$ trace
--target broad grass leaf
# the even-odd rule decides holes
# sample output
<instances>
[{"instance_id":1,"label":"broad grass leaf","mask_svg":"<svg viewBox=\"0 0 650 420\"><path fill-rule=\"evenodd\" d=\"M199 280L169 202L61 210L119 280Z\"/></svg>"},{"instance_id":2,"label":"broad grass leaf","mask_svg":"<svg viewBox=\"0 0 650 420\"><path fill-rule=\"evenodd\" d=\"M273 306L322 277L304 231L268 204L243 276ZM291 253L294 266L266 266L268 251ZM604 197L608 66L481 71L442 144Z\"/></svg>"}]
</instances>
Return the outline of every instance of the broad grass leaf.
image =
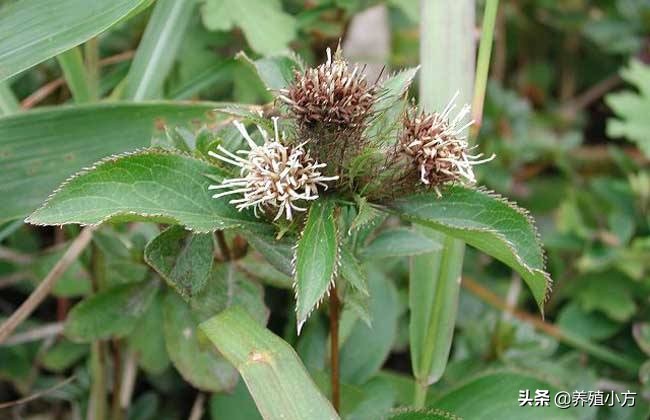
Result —
<instances>
[{"instance_id":1,"label":"broad grass leaf","mask_svg":"<svg viewBox=\"0 0 650 420\"><path fill-rule=\"evenodd\" d=\"M113 0L109 2L102 0L58 0L54 3L50 0L21 0L2 5L0 12L0 58L0 81L80 44L104 31L122 19L150 3L150 0Z\"/></svg>"},{"instance_id":2,"label":"broad grass leaf","mask_svg":"<svg viewBox=\"0 0 650 420\"><path fill-rule=\"evenodd\" d=\"M562 409L553 404L553 398L560 389L534 376L522 373L506 371L484 374L469 380L453 389L431 404L433 408L447 410L463 418L475 420L502 419L502 420L537 419L577 419L574 409ZM518 400L520 390L528 390L534 398L536 390L549 390L550 399L549 406L542 409L532 406L521 407Z\"/></svg>"},{"instance_id":3,"label":"broad grass leaf","mask_svg":"<svg viewBox=\"0 0 650 420\"><path fill-rule=\"evenodd\" d=\"M292 347L280 338L261 326L243 308L235 306L201 324L200 328L210 341L225 358L235 366L244 380L255 402L260 413L264 419L276 419L297 420L308 419L319 420L339 418L327 399L320 393Z\"/></svg>"}]
</instances>

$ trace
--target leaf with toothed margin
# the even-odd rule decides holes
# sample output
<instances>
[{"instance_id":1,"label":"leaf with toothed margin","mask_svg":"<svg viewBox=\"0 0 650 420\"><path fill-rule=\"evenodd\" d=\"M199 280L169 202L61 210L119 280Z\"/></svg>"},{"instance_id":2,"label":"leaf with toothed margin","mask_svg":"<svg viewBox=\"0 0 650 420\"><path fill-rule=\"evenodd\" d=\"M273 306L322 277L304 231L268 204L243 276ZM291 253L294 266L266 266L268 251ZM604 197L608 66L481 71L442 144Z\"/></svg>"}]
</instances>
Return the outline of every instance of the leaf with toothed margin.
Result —
<instances>
[{"instance_id":1,"label":"leaf with toothed margin","mask_svg":"<svg viewBox=\"0 0 650 420\"><path fill-rule=\"evenodd\" d=\"M294 257L294 286L296 298L296 308L298 332L310 314L319 304L329 290L336 274L338 259L337 228L334 214L335 202L325 199L321 199L314 202L311 206L302 235L297 244Z\"/></svg>"},{"instance_id":2,"label":"leaf with toothed margin","mask_svg":"<svg viewBox=\"0 0 650 420\"><path fill-rule=\"evenodd\" d=\"M245 53L241 52L235 57L250 65L257 74L268 89L272 91L278 91L285 88L294 81L294 69L300 70L302 66L298 59L294 56L289 54L272 56L254 60L248 57Z\"/></svg>"},{"instance_id":3,"label":"leaf with toothed margin","mask_svg":"<svg viewBox=\"0 0 650 420\"><path fill-rule=\"evenodd\" d=\"M213 199L207 187L217 179L221 179L224 174L222 170L202 160L161 150L150 149L116 156L101 161L92 167L72 177L57 189L44 205L27 218L26 222L38 225L60 225L72 223L87 225L96 225L108 220L122 221L145 220L182 225L189 230L206 233L219 229L243 227L253 231L269 231L270 226L257 219L249 212L240 212L228 202L230 198Z\"/></svg>"},{"instance_id":4,"label":"leaf with toothed margin","mask_svg":"<svg viewBox=\"0 0 650 420\"><path fill-rule=\"evenodd\" d=\"M551 280L545 269L545 256L533 221L527 212L494 193L480 189L472 189L459 186L450 186L442 191L442 197L438 198L435 193L423 193L399 199L386 205L407 219L458 238L501 261L517 271L526 282L541 310L551 288Z\"/></svg>"}]
</instances>

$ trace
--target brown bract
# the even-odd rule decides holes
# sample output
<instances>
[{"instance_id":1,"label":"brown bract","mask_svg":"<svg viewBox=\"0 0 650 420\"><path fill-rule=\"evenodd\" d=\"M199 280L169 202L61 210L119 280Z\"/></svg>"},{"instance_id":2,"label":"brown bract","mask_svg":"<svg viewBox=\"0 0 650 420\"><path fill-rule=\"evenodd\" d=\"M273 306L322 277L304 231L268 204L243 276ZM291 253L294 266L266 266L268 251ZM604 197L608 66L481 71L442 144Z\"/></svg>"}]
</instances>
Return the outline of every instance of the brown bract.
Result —
<instances>
[{"instance_id":1,"label":"brown bract","mask_svg":"<svg viewBox=\"0 0 650 420\"><path fill-rule=\"evenodd\" d=\"M441 121L438 114L421 114L406 113L404 119L404 128L400 136L398 147L399 151L409 156L412 160L413 164L418 170L421 182L425 184L434 186L461 179L461 175L456 168L455 162L461 161L465 151L465 143L445 133L447 126L446 122Z\"/></svg>"},{"instance_id":2,"label":"brown bract","mask_svg":"<svg viewBox=\"0 0 650 420\"><path fill-rule=\"evenodd\" d=\"M356 66L352 69L340 56L339 51L332 60L331 51L327 49L328 58L327 62L315 68L309 68L303 73L295 71L295 81L289 88L281 90L280 100L287 104L292 115L301 129L309 129L321 125L334 130L357 129L365 127L375 100L375 86L367 81L360 68Z\"/></svg>"}]
</instances>

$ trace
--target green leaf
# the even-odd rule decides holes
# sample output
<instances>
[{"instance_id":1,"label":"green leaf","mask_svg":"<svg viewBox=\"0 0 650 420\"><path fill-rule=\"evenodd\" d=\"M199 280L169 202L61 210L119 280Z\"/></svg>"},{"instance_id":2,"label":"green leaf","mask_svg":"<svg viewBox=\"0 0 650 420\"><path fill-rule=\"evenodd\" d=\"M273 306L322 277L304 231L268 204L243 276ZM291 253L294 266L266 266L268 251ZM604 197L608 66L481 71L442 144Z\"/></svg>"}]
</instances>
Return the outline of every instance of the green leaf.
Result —
<instances>
[{"instance_id":1,"label":"green leaf","mask_svg":"<svg viewBox=\"0 0 650 420\"><path fill-rule=\"evenodd\" d=\"M247 389L243 380L241 379L231 393L212 394L209 405L212 420L225 419L232 419L261 420L261 417L253 399Z\"/></svg>"},{"instance_id":2,"label":"green leaf","mask_svg":"<svg viewBox=\"0 0 650 420\"><path fill-rule=\"evenodd\" d=\"M58 279L51 292L53 296L60 297L78 297L88 295L92 290L92 286L89 275L82 264L79 260L75 260ZM30 265L30 267L34 275L34 284L38 283L43 280L65 253L65 248L46 252L35 259Z\"/></svg>"},{"instance_id":3,"label":"green leaf","mask_svg":"<svg viewBox=\"0 0 650 420\"><path fill-rule=\"evenodd\" d=\"M78 362L83 357L89 353L89 346L86 344L75 343L63 338L51 348L47 350L47 351L41 360L42 365L47 369L54 372L62 372L68 369Z\"/></svg>"},{"instance_id":4,"label":"green leaf","mask_svg":"<svg viewBox=\"0 0 650 420\"><path fill-rule=\"evenodd\" d=\"M49 0L22 0L5 4L0 11L0 62L0 81L5 79L45 60L55 56L101 33L150 0L116 0L109 2L102 0L59 0L55 5Z\"/></svg>"},{"instance_id":5,"label":"green leaf","mask_svg":"<svg viewBox=\"0 0 650 420\"><path fill-rule=\"evenodd\" d=\"M268 419L335 419L339 418L327 399L321 395L291 346L261 326L241 307L233 307L201 324L200 328L221 354L235 366L243 378L263 418Z\"/></svg>"},{"instance_id":6,"label":"green leaf","mask_svg":"<svg viewBox=\"0 0 650 420\"><path fill-rule=\"evenodd\" d=\"M71 223L96 225L108 220L117 219L121 221L146 219L166 223L180 224L196 232L206 232L240 226L263 229L267 226L253 217L249 212L240 212L225 199L217 200L212 198L207 186L223 178L223 171L201 160L158 150L147 150L103 160L90 169L78 174L67 181L55 192L45 204L28 218L27 222L40 225L57 225Z\"/></svg>"},{"instance_id":7,"label":"green leaf","mask_svg":"<svg viewBox=\"0 0 650 420\"><path fill-rule=\"evenodd\" d=\"M316 201L311 205L302 235L297 244L295 253L294 286L296 297L296 306L297 328L299 332L312 311L320 302L328 291L335 277L338 257L337 228L334 215L335 205L331 200L322 199Z\"/></svg>"},{"instance_id":8,"label":"green leaf","mask_svg":"<svg viewBox=\"0 0 650 420\"><path fill-rule=\"evenodd\" d=\"M455 388L433 403L433 407L449 411L463 418L475 420L485 420L498 418L502 420L537 419L577 419L572 409L565 410L553 405L553 399L558 389L554 386L542 380L530 375L506 371L485 374L469 381ZM536 390L549 390L550 398L550 403L548 407L520 406L518 400L520 390L529 390L533 398Z\"/></svg>"},{"instance_id":9,"label":"green leaf","mask_svg":"<svg viewBox=\"0 0 650 420\"><path fill-rule=\"evenodd\" d=\"M293 269L291 261L293 253L293 248L294 244L285 238L281 240L277 240L272 237L248 232L242 232L243 236L251 246L263 256L274 267L281 272L289 276L293 277Z\"/></svg>"},{"instance_id":10,"label":"green leaf","mask_svg":"<svg viewBox=\"0 0 650 420\"><path fill-rule=\"evenodd\" d=\"M254 60L250 59L243 51L237 55L237 58L250 65L256 72L259 77L268 89L276 91L283 89L292 83L295 77L294 70L302 66L293 55L277 55Z\"/></svg>"},{"instance_id":11,"label":"green leaf","mask_svg":"<svg viewBox=\"0 0 650 420\"><path fill-rule=\"evenodd\" d=\"M146 372L154 375L162 373L170 364L169 356L166 350L165 345L163 326L163 300L164 294L159 291L155 296L150 306L137 323L134 329L128 337L128 343L130 350L136 354L139 365Z\"/></svg>"},{"instance_id":12,"label":"green leaf","mask_svg":"<svg viewBox=\"0 0 650 420\"><path fill-rule=\"evenodd\" d=\"M202 349L197 338L197 328L199 321L188 305L175 293L166 293L163 310L164 320L164 334L167 351L172 362L183 378L195 387L205 391L218 392L231 389L235 386L237 379L237 372L226 360L208 349Z\"/></svg>"},{"instance_id":13,"label":"green leaf","mask_svg":"<svg viewBox=\"0 0 650 420\"><path fill-rule=\"evenodd\" d=\"M204 291L190 298L189 304L198 321L202 322L231 306L238 305L243 307L261 324L265 324L269 314L264 302L264 289L260 284L251 281L242 273L238 271L233 263L215 265Z\"/></svg>"},{"instance_id":14,"label":"green leaf","mask_svg":"<svg viewBox=\"0 0 650 420\"><path fill-rule=\"evenodd\" d=\"M161 97L163 83L174 61L192 14L197 4L197 0L158 0L156 4L134 58L128 75L124 94L125 98L137 101Z\"/></svg>"},{"instance_id":15,"label":"green leaf","mask_svg":"<svg viewBox=\"0 0 650 420\"><path fill-rule=\"evenodd\" d=\"M10 115L15 113L20 110L20 104L17 98L12 90L9 81L0 81L0 116Z\"/></svg>"},{"instance_id":16,"label":"green leaf","mask_svg":"<svg viewBox=\"0 0 650 420\"><path fill-rule=\"evenodd\" d=\"M110 289L98 293L82 301L71 310L65 324L65 335L72 340L80 342L87 342L114 337L123 337L129 334L135 327L137 322L150 305L158 288L158 283L153 280L139 283L119 285Z\"/></svg>"},{"instance_id":17,"label":"green leaf","mask_svg":"<svg viewBox=\"0 0 650 420\"><path fill-rule=\"evenodd\" d=\"M148 243L145 249L144 256L145 261L172 287L184 298L189 298L202 290L206 284L211 270L214 257L214 243L212 234L195 234L188 231L179 226L172 226Z\"/></svg>"},{"instance_id":18,"label":"green leaf","mask_svg":"<svg viewBox=\"0 0 650 420\"><path fill-rule=\"evenodd\" d=\"M508 202L499 196L488 191L471 189L458 186L450 186L442 191L442 197L438 198L434 193L423 193L400 199L388 204L388 207L396 211L409 220L432 228L462 240L508 265L520 274L527 284L541 309L550 290L551 282L549 275L545 271L544 253L531 217L522 209Z\"/></svg>"},{"instance_id":19,"label":"green leaf","mask_svg":"<svg viewBox=\"0 0 650 420\"><path fill-rule=\"evenodd\" d=\"M206 0L201 10L204 25L211 31L230 31L235 25L241 28L251 48L259 54L268 55L279 52L285 49L296 34L296 23L294 17L282 11L282 3L278 0L266 0L262 2L254 0Z\"/></svg>"},{"instance_id":20,"label":"green leaf","mask_svg":"<svg viewBox=\"0 0 650 420\"><path fill-rule=\"evenodd\" d=\"M394 228L383 231L378 235L362 250L361 255L363 259L372 260L377 258L400 257L424 254L429 252L441 250L441 244L410 228Z\"/></svg>"},{"instance_id":21,"label":"green leaf","mask_svg":"<svg viewBox=\"0 0 650 420\"><path fill-rule=\"evenodd\" d=\"M563 307L558 316L556 323L560 328L566 331L589 340L604 340L616 334L622 327L622 325L609 319L606 315L596 311L586 312L577 302L573 301Z\"/></svg>"},{"instance_id":22,"label":"green leaf","mask_svg":"<svg viewBox=\"0 0 650 420\"><path fill-rule=\"evenodd\" d=\"M369 296L367 274L364 269L348 246L345 244L341 244L340 250L341 276L350 283L350 285L363 294Z\"/></svg>"},{"instance_id":23,"label":"green leaf","mask_svg":"<svg viewBox=\"0 0 650 420\"><path fill-rule=\"evenodd\" d=\"M357 197L356 199L358 207L357 209L357 213L350 225L349 232L347 233L351 233L354 231L359 230L367 226L373 222L382 215L382 213L370 205L365 197Z\"/></svg>"},{"instance_id":24,"label":"green leaf","mask_svg":"<svg viewBox=\"0 0 650 420\"><path fill-rule=\"evenodd\" d=\"M372 322L371 328L362 320L358 320L340 350L340 361L341 377L343 381L353 384L362 384L376 374L388 356L397 335L397 322L399 314L399 305L397 291L393 283L374 265L366 265L365 268L368 273L370 300L370 311Z\"/></svg>"},{"instance_id":25,"label":"green leaf","mask_svg":"<svg viewBox=\"0 0 650 420\"><path fill-rule=\"evenodd\" d=\"M0 118L0 172L0 193L6 200L0 208L0 223L7 220L24 217L40 205L57 186L72 174L106 156L148 146L155 128L165 124L175 125L185 123L191 120L214 120L217 114L207 114L218 104L210 103L173 103L157 102L144 104L114 103L42 109Z\"/></svg>"},{"instance_id":26,"label":"green leaf","mask_svg":"<svg viewBox=\"0 0 650 420\"><path fill-rule=\"evenodd\" d=\"M583 309L588 312L595 311L599 311L603 313L613 320L620 322L624 322L630 319L636 313L636 303L633 295L634 283L616 272L590 273L585 275L580 278L580 287L576 291L574 297L576 301L580 303ZM612 275L617 276L617 281L612 281Z\"/></svg>"},{"instance_id":27,"label":"green leaf","mask_svg":"<svg viewBox=\"0 0 650 420\"><path fill-rule=\"evenodd\" d=\"M644 64L637 59L633 59L621 73L623 79L637 88L639 93L634 93L630 91L613 93L606 96L606 102L620 118L608 120L607 135L614 137L625 137L637 144L646 157L650 157L650 122L647 117L650 112L650 66Z\"/></svg>"}]
</instances>

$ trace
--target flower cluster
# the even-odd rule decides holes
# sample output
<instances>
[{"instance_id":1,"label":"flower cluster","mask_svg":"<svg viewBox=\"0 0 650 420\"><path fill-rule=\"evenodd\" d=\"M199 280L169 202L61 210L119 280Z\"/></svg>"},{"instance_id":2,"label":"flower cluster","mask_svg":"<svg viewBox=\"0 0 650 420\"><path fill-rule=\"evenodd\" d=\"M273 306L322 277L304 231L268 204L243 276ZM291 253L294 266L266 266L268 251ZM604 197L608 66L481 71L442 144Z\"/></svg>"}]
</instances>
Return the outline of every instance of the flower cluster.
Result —
<instances>
[{"instance_id":1,"label":"flower cluster","mask_svg":"<svg viewBox=\"0 0 650 420\"><path fill-rule=\"evenodd\" d=\"M439 186L451 182L459 182L465 184L472 184L476 182L473 170L473 166L493 160L494 156L482 160L483 154L474 155L469 153L473 148L469 147L464 132L472 125L474 121L464 122L470 111L469 105L464 105L452 120L450 116L456 107L457 93L442 112L427 114L419 112L415 108L406 112L403 121L403 128L399 136L397 147L398 152L408 156L413 165L417 169L421 183L431 187L440 195Z\"/></svg>"},{"instance_id":2,"label":"flower cluster","mask_svg":"<svg viewBox=\"0 0 650 420\"><path fill-rule=\"evenodd\" d=\"M312 128L319 124L337 130L353 128L363 128L368 118L375 99L375 86L367 81L363 73L357 65L351 71L347 62L341 58L340 49L332 59L331 49L327 48L327 62L315 68L310 68L305 73L295 72L295 82L286 89L281 90L279 99L288 105L292 115L301 128Z\"/></svg>"},{"instance_id":3,"label":"flower cluster","mask_svg":"<svg viewBox=\"0 0 650 420\"><path fill-rule=\"evenodd\" d=\"M307 208L297 205L301 201L312 201L318 199L319 187L327 189L327 182L337 180L338 176L328 177L322 175L321 170L326 167L326 163L319 163L310 157L309 152L304 149L304 143L296 146L286 146L280 141L277 117L272 120L274 124L274 137L270 139L268 134L261 126L257 127L263 138L263 145L257 145L253 140L242 123L235 120L234 124L248 143L249 150L241 150L233 153L220 146L216 149L221 153L209 152L210 156L240 168L240 177L225 179L221 184L208 186L210 190L226 189L226 191L214 194L213 199L234 194L243 194L242 198L232 199L230 203L235 204L240 211L252 207L255 213L276 210L275 221L284 214L287 220L292 220L293 211L305 211Z\"/></svg>"},{"instance_id":4,"label":"flower cluster","mask_svg":"<svg viewBox=\"0 0 650 420\"><path fill-rule=\"evenodd\" d=\"M280 91L279 98L288 107L290 141L286 140L284 131L280 137L277 117L273 118L274 136L270 137L264 129L258 126L263 142L260 146L253 140L242 123L234 122L250 149L232 153L219 145L217 152L209 152L213 157L240 168L240 176L209 187L213 190L225 190L212 195L216 198L237 194L243 195L229 201L240 210L252 207L256 214L274 212L276 221L282 217L292 220L296 211L305 211L309 202L318 199L320 191L335 186L340 194L360 194L374 201L406 194L424 188L433 189L440 197L442 185L450 183L472 184L476 182L473 168L494 158L472 153L464 132L474 123L467 120L471 108L466 104L456 113L456 94L442 112L420 113L415 106L406 110L400 117L385 110L377 111L374 106L377 101L379 88L366 80L359 66L350 67L338 49L334 57L328 48L326 62L318 67L295 73L295 79L289 87ZM403 99L392 93L396 104ZM381 95L391 95L390 89L384 89Z\"/></svg>"}]
</instances>

